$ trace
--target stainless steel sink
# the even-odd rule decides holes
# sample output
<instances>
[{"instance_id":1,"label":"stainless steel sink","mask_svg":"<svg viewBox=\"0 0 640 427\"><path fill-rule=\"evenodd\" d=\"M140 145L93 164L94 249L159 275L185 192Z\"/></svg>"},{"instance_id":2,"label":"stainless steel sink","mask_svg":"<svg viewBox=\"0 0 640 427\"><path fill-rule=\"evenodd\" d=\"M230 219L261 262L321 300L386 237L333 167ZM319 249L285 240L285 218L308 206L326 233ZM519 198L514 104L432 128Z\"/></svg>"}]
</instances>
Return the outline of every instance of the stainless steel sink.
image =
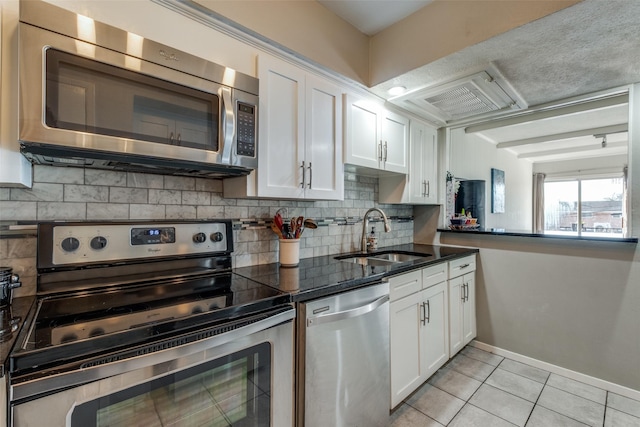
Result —
<instances>
[{"instance_id":1,"label":"stainless steel sink","mask_svg":"<svg viewBox=\"0 0 640 427\"><path fill-rule=\"evenodd\" d=\"M406 263L426 259L432 255L430 254L417 253L402 251L383 251L371 253L363 254L362 253L346 255L335 257L335 259L345 262L355 263L365 265L381 266Z\"/></svg>"},{"instance_id":2,"label":"stainless steel sink","mask_svg":"<svg viewBox=\"0 0 640 427\"><path fill-rule=\"evenodd\" d=\"M365 265L382 266L395 264L395 262L393 261L371 257L363 256L349 256L351 257L343 258L337 257L335 258L340 260L340 261L352 263L356 264Z\"/></svg>"}]
</instances>

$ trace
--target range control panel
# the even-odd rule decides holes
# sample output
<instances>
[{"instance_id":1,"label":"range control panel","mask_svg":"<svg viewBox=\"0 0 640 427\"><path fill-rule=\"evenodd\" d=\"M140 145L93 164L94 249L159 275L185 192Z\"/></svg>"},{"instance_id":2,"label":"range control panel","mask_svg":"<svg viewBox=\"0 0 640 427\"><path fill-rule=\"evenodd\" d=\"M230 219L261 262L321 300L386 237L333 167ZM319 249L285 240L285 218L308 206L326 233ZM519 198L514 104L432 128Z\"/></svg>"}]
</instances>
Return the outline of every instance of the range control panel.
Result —
<instances>
[{"instance_id":1,"label":"range control panel","mask_svg":"<svg viewBox=\"0 0 640 427\"><path fill-rule=\"evenodd\" d=\"M142 259L156 257L190 255L212 252L228 252L232 246L227 238L227 228L231 226L230 222L199 222L195 223L129 224L106 224L56 225L53 229L52 261L54 265L63 265L111 261L129 259Z\"/></svg>"}]
</instances>

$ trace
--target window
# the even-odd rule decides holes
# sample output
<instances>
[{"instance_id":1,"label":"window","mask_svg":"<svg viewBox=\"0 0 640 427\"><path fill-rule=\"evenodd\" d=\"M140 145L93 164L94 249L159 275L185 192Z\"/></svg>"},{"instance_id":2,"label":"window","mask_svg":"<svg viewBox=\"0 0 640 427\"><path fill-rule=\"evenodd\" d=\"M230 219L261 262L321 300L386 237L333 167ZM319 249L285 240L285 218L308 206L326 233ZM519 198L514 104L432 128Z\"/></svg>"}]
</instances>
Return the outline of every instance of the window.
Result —
<instances>
[{"instance_id":1,"label":"window","mask_svg":"<svg viewBox=\"0 0 640 427\"><path fill-rule=\"evenodd\" d=\"M544 229L546 234L561 234L582 236L623 237L623 231L625 220L623 213L624 193L624 180L621 176L598 179L581 179L545 182L544 187L544 208L545 224Z\"/></svg>"}]
</instances>

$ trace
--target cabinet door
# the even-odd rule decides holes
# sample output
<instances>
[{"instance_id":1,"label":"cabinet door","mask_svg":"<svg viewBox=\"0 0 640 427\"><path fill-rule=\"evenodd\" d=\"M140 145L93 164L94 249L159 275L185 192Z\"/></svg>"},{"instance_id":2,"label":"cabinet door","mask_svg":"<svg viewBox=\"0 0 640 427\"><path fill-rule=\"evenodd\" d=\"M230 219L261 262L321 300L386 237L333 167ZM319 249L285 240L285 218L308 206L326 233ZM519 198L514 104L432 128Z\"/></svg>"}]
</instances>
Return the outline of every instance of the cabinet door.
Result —
<instances>
[{"instance_id":1,"label":"cabinet door","mask_svg":"<svg viewBox=\"0 0 640 427\"><path fill-rule=\"evenodd\" d=\"M452 357L463 348L463 333L462 328L463 322L462 318L463 312L463 300L464 280L463 275L450 279L448 284L449 290L449 356Z\"/></svg>"},{"instance_id":2,"label":"cabinet door","mask_svg":"<svg viewBox=\"0 0 640 427\"><path fill-rule=\"evenodd\" d=\"M258 195L266 197L302 198L304 194L302 161L304 161L304 117L305 75L304 71L290 64L265 55L259 57L258 72L260 83L260 103L258 177Z\"/></svg>"},{"instance_id":3,"label":"cabinet door","mask_svg":"<svg viewBox=\"0 0 640 427\"><path fill-rule=\"evenodd\" d=\"M429 377L448 361L449 357L448 341L449 343L447 309L448 301L448 290L446 282L442 282L422 291L423 316L424 320L422 326L423 332L421 335L421 350L423 367L421 370L425 380Z\"/></svg>"},{"instance_id":4,"label":"cabinet door","mask_svg":"<svg viewBox=\"0 0 640 427\"><path fill-rule=\"evenodd\" d=\"M476 326L475 294L475 272L474 272L463 275L465 298L463 305L462 314L462 335L463 346L470 342L477 335Z\"/></svg>"},{"instance_id":5,"label":"cabinet door","mask_svg":"<svg viewBox=\"0 0 640 427\"><path fill-rule=\"evenodd\" d=\"M436 130L421 123L412 121L410 132L410 169L409 167L410 202L416 204L437 204L437 157Z\"/></svg>"},{"instance_id":6,"label":"cabinet door","mask_svg":"<svg viewBox=\"0 0 640 427\"><path fill-rule=\"evenodd\" d=\"M424 195L424 203L429 204L437 204L437 173L438 161L437 138L437 130L425 125L425 128L422 157L423 161L422 176L424 183L425 190Z\"/></svg>"},{"instance_id":7,"label":"cabinet door","mask_svg":"<svg viewBox=\"0 0 640 427\"><path fill-rule=\"evenodd\" d=\"M383 117L381 126L383 159L383 169L394 172L407 174L408 170L408 154L407 150L408 146L409 126L409 122L407 118L398 114L387 111Z\"/></svg>"},{"instance_id":8,"label":"cabinet door","mask_svg":"<svg viewBox=\"0 0 640 427\"><path fill-rule=\"evenodd\" d=\"M343 188L344 184L344 176L342 162L342 100L340 88L314 76L307 75L306 85L305 168L305 197L313 199L327 199L342 200L344 196Z\"/></svg>"},{"instance_id":9,"label":"cabinet door","mask_svg":"<svg viewBox=\"0 0 640 427\"><path fill-rule=\"evenodd\" d=\"M391 408L397 406L423 382L421 355L420 346L422 329L420 323L422 296L422 292L417 292L395 301L390 304L390 366L391 388Z\"/></svg>"},{"instance_id":10,"label":"cabinet door","mask_svg":"<svg viewBox=\"0 0 640 427\"><path fill-rule=\"evenodd\" d=\"M424 167L423 163L426 155L425 152L427 148L425 143L426 139L426 129L424 125L413 120L410 125L410 151L409 186L409 201L418 204L424 203L425 186L424 181Z\"/></svg>"},{"instance_id":11,"label":"cabinet door","mask_svg":"<svg viewBox=\"0 0 640 427\"><path fill-rule=\"evenodd\" d=\"M357 98L347 95L345 98L345 126L346 130L345 135L345 163L372 168L379 168L379 162L381 158L381 143L379 121L381 110L380 106L370 101Z\"/></svg>"}]
</instances>

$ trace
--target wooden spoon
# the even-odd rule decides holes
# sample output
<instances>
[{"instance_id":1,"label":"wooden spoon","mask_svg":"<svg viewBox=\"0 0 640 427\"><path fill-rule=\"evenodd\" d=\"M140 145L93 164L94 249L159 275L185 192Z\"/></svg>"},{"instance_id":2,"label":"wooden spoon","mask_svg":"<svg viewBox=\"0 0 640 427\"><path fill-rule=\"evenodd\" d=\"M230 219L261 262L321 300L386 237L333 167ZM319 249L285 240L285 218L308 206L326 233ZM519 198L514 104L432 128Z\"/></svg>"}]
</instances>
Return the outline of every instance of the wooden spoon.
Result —
<instances>
[{"instance_id":1,"label":"wooden spoon","mask_svg":"<svg viewBox=\"0 0 640 427\"><path fill-rule=\"evenodd\" d=\"M312 229L316 229L318 226L316 222L313 219L307 218L304 221L304 227L307 228Z\"/></svg>"},{"instance_id":2,"label":"wooden spoon","mask_svg":"<svg viewBox=\"0 0 640 427\"><path fill-rule=\"evenodd\" d=\"M276 234L280 239L284 239L282 232L274 222L271 223L271 228Z\"/></svg>"}]
</instances>

